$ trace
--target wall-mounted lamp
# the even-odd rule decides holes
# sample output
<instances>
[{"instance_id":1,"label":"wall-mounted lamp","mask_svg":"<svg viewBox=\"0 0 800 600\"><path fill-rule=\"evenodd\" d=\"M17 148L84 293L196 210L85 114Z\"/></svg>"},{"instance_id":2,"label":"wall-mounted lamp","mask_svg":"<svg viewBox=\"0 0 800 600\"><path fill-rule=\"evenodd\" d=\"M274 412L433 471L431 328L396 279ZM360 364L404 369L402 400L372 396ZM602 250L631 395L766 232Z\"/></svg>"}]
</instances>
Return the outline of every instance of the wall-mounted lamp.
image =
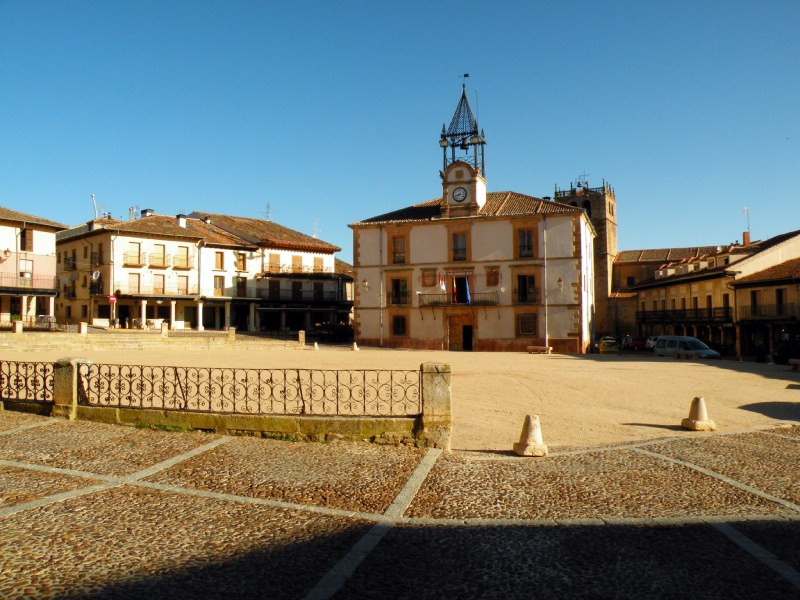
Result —
<instances>
[{"instance_id":1,"label":"wall-mounted lamp","mask_svg":"<svg viewBox=\"0 0 800 600\"><path fill-rule=\"evenodd\" d=\"M0 262L4 262L6 260L10 257L12 253L10 249L6 248L2 253L2 258L0 258Z\"/></svg>"},{"instance_id":2,"label":"wall-mounted lamp","mask_svg":"<svg viewBox=\"0 0 800 600\"><path fill-rule=\"evenodd\" d=\"M562 278L560 276L557 281L557 286L559 290L561 290L563 289L563 285L564 283Z\"/></svg>"},{"instance_id":3,"label":"wall-mounted lamp","mask_svg":"<svg viewBox=\"0 0 800 600\"><path fill-rule=\"evenodd\" d=\"M361 282L362 285L365 291L369 291L369 286L368 282L366 278L364 278Z\"/></svg>"}]
</instances>

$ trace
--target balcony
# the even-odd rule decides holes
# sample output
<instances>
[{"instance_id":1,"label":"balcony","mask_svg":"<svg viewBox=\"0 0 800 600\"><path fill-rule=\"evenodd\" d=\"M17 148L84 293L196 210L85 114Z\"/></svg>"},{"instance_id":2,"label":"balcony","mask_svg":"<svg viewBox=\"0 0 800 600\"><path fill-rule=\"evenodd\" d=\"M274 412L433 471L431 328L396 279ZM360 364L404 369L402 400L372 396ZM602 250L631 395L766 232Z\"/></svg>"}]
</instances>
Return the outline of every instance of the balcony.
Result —
<instances>
[{"instance_id":1,"label":"balcony","mask_svg":"<svg viewBox=\"0 0 800 600\"><path fill-rule=\"evenodd\" d=\"M259 290L259 297L264 300L271 302L293 302L316 303L330 303L339 302L338 293L332 290L314 291L316 290L298 290L282 289L278 291Z\"/></svg>"},{"instance_id":2,"label":"balcony","mask_svg":"<svg viewBox=\"0 0 800 600\"><path fill-rule=\"evenodd\" d=\"M739 320L743 321L752 320L795 320L800 318L800 307L794 303L784 303L780 304L739 306Z\"/></svg>"},{"instance_id":3,"label":"balcony","mask_svg":"<svg viewBox=\"0 0 800 600\"><path fill-rule=\"evenodd\" d=\"M191 286L185 287L177 285L150 286L142 285L138 286L120 285L118 284L114 286L115 294L120 295L155 296L193 296L198 294L198 290L197 286Z\"/></svg>"},{"instance_id":4,"label":"balcony","mask_svg":"<svg viewBox=\"0 0 800 600\"><path fill-rule=\"evenodd\" d=\"M402 306L410 304L410 297L408 293L388 293L387 296L387 303L391 306Z\"/></svg>"},{"instance_id":5,"label":"balcony","mask_svg":"<svg viewBox=\"0 0 800 600\"><path fill-rule=\"evenodd\" d=\"M288 264L277 264L273 263L266 266L264 275L287 274L331 274L334 272L332 267Z\"/></svg>"},{"instance_id":6,"label":"balcony","mask_svg":"<svg viewBox=\"0 0 800 600\"><path fill-rule=\"evenodd\" d=\"M169 266L169 257L171 256L159 253L150 253L148 266L151 268L165 268Z\"/></svg>"},{"instance_id":7,"label":"balcony","mask_svg":"<svg viewBox=\"0 0 800 600\"><path fill-rule=\"evenodd\" d=\"M7 288L47 290L49 291L56 290L58 286L56 277L22 277L6 273L0 275L0 288Z\"/></svg>"},{"instance_id":8,"label":"balcony","mask_svg":"<svg viewBox=\"0 0 800 600\"><path fill-rule=\"evenodd\" d=\"M145 265L145 259L146 257L144 253L130 252L125 252L123 256L123 266L135 266L140 267Z\"/></svg>"},{"instance_id":9,"label":"balcony","mask_svg":"<svg viewBox=\"0 0 800 600\"><path fill-rule=\"evenodd\" d=\"M524 290L514 289L512 293L513 304L537 304L541 303L541 293L539 288L535 288L533 289L522 289Z\"/></svg>"},{"instance_id":10,"label":"balcony","mask_svg":"<svg viewBox=\"0 0 800 600\"><path fill-rule=\"evenodd\" d=\"M732 322L733 316L733 310L729 307L719 307L708 309L684 309L641 311L636 311L636 319L637 323L720 323Z\"/></svg>"},{"instance_id":11,"label":"balcony","mask_svg":"<svg viewBox=\"0 0 800 600\"><path fill-rule=\"evenodd\" d=\"M497 292L478 292L471 294L471 303L457 301L457 299L453 299L452 295L447 293L423 294L419 294L419 307L425 307L454 306L462 306L466 305L479 306L495 306L499 305L499 296Z\"/></svg>"},{"instance_id":12,"label":"balcony","mask_svg":"<svg viewBox=\"0 0 800 600\"><path fill-rule=\"evenodd\" d=\"M77 259L75 258L64 256L63 263L63 271L71 271L77 269Z\"/></svg>"},{"instance_id":13,"label":"balcony","mask_svg":"<svg viewBox=\"0 0 800 600\"><path fill-rule=\"evenodd\" d=\"M176 270L188 270L193 268L193 257L189 256L180 255L176 255L172 257L172 268Z\"/></svg>"},{"instance_id":14,"label":"balcony","mask_svg":"<svg viewBox=\"0 0 800 600\"><path fill-rule=\"evenodd\" d=\"M105 264L105 259L103 253L91 252L90 257L91 265L94 266Z\"/></svg>"}]
</instances>

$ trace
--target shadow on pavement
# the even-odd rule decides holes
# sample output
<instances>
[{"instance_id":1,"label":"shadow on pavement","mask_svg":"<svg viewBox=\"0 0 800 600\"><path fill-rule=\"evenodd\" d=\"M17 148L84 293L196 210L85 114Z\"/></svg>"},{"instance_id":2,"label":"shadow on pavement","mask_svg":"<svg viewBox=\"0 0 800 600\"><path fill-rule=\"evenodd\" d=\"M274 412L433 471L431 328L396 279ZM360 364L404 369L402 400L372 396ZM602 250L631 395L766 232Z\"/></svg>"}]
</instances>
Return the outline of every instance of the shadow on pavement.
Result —
<instances>
[{"instance_id":1,"label":"shadow on pavement","mask_svg":"<svg viewBox=\"0 0 800 600\"><path fill-rule=\"evenodd\" d=\"M642 427L654 428L667 430L672 431L686 431L686 429L678 425L670 425L650 423L632 423L621 423L621 425L629 426Z\"/></svg>"},{"instance_id":2,"label":"shadow on pavement","mask_svg":"<svg viewBox=\"0 0 800 600\"><path fill-rule=\"evenodd\" d=\"M782 420L796 421L800 422L800 402L795 403L781 402L758 402L739 406L740 409L758 413L771 418Z\"/></svg>"},{"instance_id":3,"label":"shadow on pavement","mask_svg":"<svg viewBox=\"0 0 800 600\"><path fill-rule=\"evenodd\" d=\"M404 525L393 528L359 566L335 598L449 599L454 598L508 599L519 598L722 598L796 598L797 588L709 525L659 526L571 526L551 527L519 526L424 526ZM146 556L136 566L140 577L96 587L93 592L69 595L73 598L302 598L348 550L340 540L325 538L217 561L209 560L187 567L176 567L167 572L147 575ZM797 570L800 566L796 546L800 522L746 522L732 525ZM335 555L321 551L322 546L336 549Z\"/></svg>"}]
</instances>

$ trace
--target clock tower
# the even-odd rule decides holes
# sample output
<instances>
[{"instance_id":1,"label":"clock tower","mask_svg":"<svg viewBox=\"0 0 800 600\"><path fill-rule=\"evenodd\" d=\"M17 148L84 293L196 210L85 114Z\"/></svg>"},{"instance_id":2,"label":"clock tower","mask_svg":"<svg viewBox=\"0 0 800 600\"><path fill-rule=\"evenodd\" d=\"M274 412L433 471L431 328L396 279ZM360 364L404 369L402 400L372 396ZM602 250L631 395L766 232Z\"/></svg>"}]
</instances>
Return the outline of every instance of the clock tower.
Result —
<instances>
[{"instance_id":1,"label":"clock tower","mask_svg":"<svg viewBox=\"0 0 800 600\"><path fill-rule=\"evenodd\" d=\"M443 151L443 169L440 173L443 187L443 216L460 216L475 215L486 202L486 188L484 150L486 139L471 110L466 93L465 85L462 85L462 95L450 124L447 128L443 125L439 144Z\"/></svg>"}]
</instances>

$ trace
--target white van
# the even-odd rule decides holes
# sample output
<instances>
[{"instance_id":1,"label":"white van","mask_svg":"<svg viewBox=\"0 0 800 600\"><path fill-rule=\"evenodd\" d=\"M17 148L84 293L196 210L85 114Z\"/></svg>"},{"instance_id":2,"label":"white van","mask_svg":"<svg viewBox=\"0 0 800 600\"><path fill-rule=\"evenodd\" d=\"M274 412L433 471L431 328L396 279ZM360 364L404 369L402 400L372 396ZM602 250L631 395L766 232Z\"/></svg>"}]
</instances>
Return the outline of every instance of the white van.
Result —
<instances>
[{"instance_id":1,"label":"white van","mask_svg":"<svg viewBox=\"0 0 800 600\"><path fill-rule=\"evenodd\" d=\"M721 355L696 338L688 336L667 336L658 336L656 343L653 349L655 354L659 356L681 357L692 358L720 358Z\"/></svg>"}]
</instances>

